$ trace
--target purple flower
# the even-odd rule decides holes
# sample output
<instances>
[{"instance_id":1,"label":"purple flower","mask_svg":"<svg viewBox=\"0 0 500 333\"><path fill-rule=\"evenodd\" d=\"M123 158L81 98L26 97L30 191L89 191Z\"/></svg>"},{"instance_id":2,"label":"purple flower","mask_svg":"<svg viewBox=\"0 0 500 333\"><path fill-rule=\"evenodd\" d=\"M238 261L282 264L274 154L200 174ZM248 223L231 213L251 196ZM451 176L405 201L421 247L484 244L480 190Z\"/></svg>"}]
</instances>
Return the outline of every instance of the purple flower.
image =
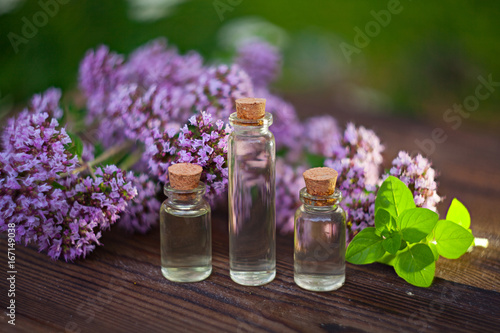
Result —
<instances>
[{"instance_id":1,"label":"purple flower","mask_svg":"<svg viewBox=\"0 0 500 333\"><path fill-rule=\"evenodd\" d=\"M80 65L80 86L87 98L87 106L89 110L88 121L99 123L99 138L107 148L128 138L144 142L153 129L164 130L171 126L176 122L184 123L192 113L196 98L194 90L198 84L199 76L207 70L202 65L202 58L194 52L180 56L175 48L169 47L164 39L158 39L136 50L130 57L128 61L124 61L124 57L110 52L107 47L102 46L95 51L89 51Z\"/></svg>"},{"instance_id":2,"label":"purple flower","mask_svg":"<svg viewBox=\"0 0 500 333\"><path fill-rule=\"evenodd\" d=\"M40 251L47 251L50 257L57 260L61 255L67 262L79 258L84 257L94 249L96 245L102 245L99 241L102 231L109 229L118 219L120 215L127 208L127 202L131 200L137 195L137 191L124 172L113 166L108 166L103 169L99 167L95 172L95 179L90 177L80 178L74 174L58 181L63 189L53 189L54 194L58 194L57 201L64 209L49 206L47 212L40 214L39 219L46 219L34 229L36 236L26 241L36 241Z\"/></svg>"},{"instance_id":3,"label":"purple flower","mask_svg":"<svg viewBox=\"0 0 500 333\"><path fill-rule=\"evenodd\" d=\"M336 145L332 145L333 149L330 154L326 154L326 157L336 160L340 160L346 158L350 160L350 164L358 166L363 168L365 172L365 181L367 185L376 185L380 176L380 165L383 159L381 153L383 152L384 148L375 132L367 129L362 126L356 128L353 123L348 123L343 135L340 139L340 143Z\"/></svg>"},{"instance_id":4,"label":"purple flower","mask_svg":"<svg viewBox=\"0 0 500 333\"><path fill-rule=\"evenodd\" d=\"M207 193L210 199L217 195L221 195L226 190L228 182L227 157L227 144L228 136L232 130L227 124L224 129L219 122L213 122L211 115L205 112L201 112L198 116L193 116L190 120L190 125L185 125L182 129L179 135L179 139L175 144L177 149L176 158L172 161L175 163L187 162L197 164L203 167L203 171L201 180L207 184Z\"/></svg>"},{"instance_id":5,"label":"purple flower","mask_svg":"<svg viewBox=\"0 0 500 333\"><path fill-rule=\"evenodd\" d=\"M309 118L304 125L303 134L305 145L309 152L325 156L329 158L334 150L340 148L341 134L336 119L329 115L325 115L321 116L317 116Z\"/></svg>"},{"instance_id":6,"label":"purple flower","mask_svg":"<svg viewBox=\"0 0 500 333\"><path fill-rule=\"evenodd\" d=\"M72 142L66 132L52 116L59 113L58 99L61 94L54 90L49 90L46 94L35 96L28 110L23 111L18 117L10 119L2 137L4 142L5 150L0 153L0 231L7 231L9 223L15 225L15 241L27 244L32 242L38 245L40 251L47 251L48 255L55 259L61 256L67 261L84 256L95 248L95 244L99 244L100 230L106 229L117 220L118 214L124 210L128 201L136 195L136 189L129 184L121 171L115 167L107 167L103 170L97 169L95 173L96 180L89 177L83 179L74 174L79 159L68 150Z\"/></svg>"},{"instance_id":7,"label":"purple flower","mask_svg":"<svg viewBox=\"0 0 500 333\"><path fill-rule=\"evenodd\" d=\"M80 64L79 73L79 84L87 99L87 105L89 113L89 121L93 121L95 117L101 114L105 111L108 101L109 95L120 82L120 69L123 67L124 57L115 53L109 51L107 46L102 45L95 50L89 50Z\"/></svg>"},{"instance_id":8,"label":"purple flower","mask_svg":"<svg viewBox=\"0 0 500 333\"><path fill-rule=\"evenodd\" d=\"M277 78L281 71L281 55L275 47L264 41L256 39L251 39L243 43L238 49L238 54L235 63L238 65L250 76L255 87L264 87Z\"/></svg>"},{"instance_id":9,"label":"purple flower","mask_svg":"<svg viewBox=\"0 0 500 333\"><path fill-rule=\"evenodd\" d=\"M132 184L137 190L138 195L131 201L130 201L127 209L118 222L119 227L129 232L134 232L145 233L158 224L159 218L159 212L161 204L157 197L159 191L159 187L157 183L149 179L148 175L142 174L135 176L130 172L127 177L131 180Z\"/></svg>"},{"instance_id":10,"label":"purple flower","mask_svg":"<svg viewBox=\"0 0 500 333\"><path fill-rule=\"evenodd\" d=\"M89 162L95 159L95 147L92 143L85 141L83 143L83 149L81 158L83 162Z\"/></svg>"},{"instance_id":11,"label":"purple flower","mask_svg":"<svg viewBox=\"0 0 500 333\"><path fill-rule=\"evenodd\" d=\"M175 47L168 46L166 39L160 38L150 42L134 51L120 73L124 81L137 83L140 86L147 90L152 85L161 85L166 83L179 86L194 82L203 70L203 59L197 52L190 52L185 55L180 55Z\"/></svg>"},{"instance_id":12,"label":"purple flower","mask_svg":"<svg viewBox=\"0 0 500 333\"><path fill-rule=\"evenodd\" d=\"M60 118L63 114L63 110L59 107L59 103L61 96L61 90L54 88L50 88L43 93L35 95L33 96L29 105L28 110L34 114L39 114L46 113L50 116L54 118Z\"/></svg>"},{"instance_id":13,"label":"purple flower","mask_svg":"<svg viewBox=\"0 0 500 333\"><path fill-rule=\"evenodd\" d=\"M415 157L411 157L406 151L400 151L397 156L392 162L392 167L388 174L384 175L383 181L389 175L397 177L407 185L413 193L415 204L419 207L427 208L433 211L437 211L437 205L444 199L437 194L437 184L435 180L436 174L435 170L433 169L430 161L419 154Z\"/></svg>"},{"instance_id":14,"label":"purple flower","mask_svg":"<svg viewBox=\"0 0 500 333\"><path fill-rule=\"evenodd\" d=\"M307 168L300 166L295 168L291 166L282 158L277 158L276 163L276 222L278 230L283 234L293 232L294 228L294 216L297 209L301 204L299 192L305 185L305 184L302 174Z\"/></svg>"},{"instance_id":15,"label":"purple flower","mask_svg":"<svg viewBox=\"0 0 500 333\"><path fill-rule=\"evenodd\" d=\"M150 173L161 181L165 181L168 173L167 170L177 151L176 140L178 140L179 136L178 132L174 130L167 130L161 133L157 130L152 131L152 137L146 139L145 144L145 151L142 159L147 163Z\"/></svg>"},{"instance_id":16,"label":"purple flower","mask_svg":"<svg viewBox=\"0 0 500 333\"><path fill-rule=\"evenodd\" d=\"M360 231L366 227L374 225L374 210L376 193L377 187L366 183L366 170L361 166L353 164L351 159L345 158L341 160L326 160L325 166L335 169L338 173L337 184L337 188L342 192L343 198L341 202L341 206L346 212L347 218L346 223L347 227L346 232L348 242Z\"/></svg>"},{"instance_id":17,"label":"purple flower","mask_svg":"<svg viewBox=\"0 0 500 333\"><path fill-rule=\"evenodd\" d=\"M142 91L136 84L120 85L112 94L112 101L109 105L107 111L110 117L101 123L102 132L106 134L106 128L108 133L110 128L116 128L116 131L124 134L127 138L144 142L153 135L153 131L160 129L179 128L181 123L185 121L190 113L192 105L183 93L182 88L152 85L147 91Z\"/></svg>"},{"instance_id":18,"label":"purple flower","mask_svg":"<svg viewBox=\"0 0 500 333\"><path fill-rule=\"evenodd\" d=\"M284 148L289 150L291 153L299 151L301 147L301 142L300 138L302 134L303 129L294 107L288 102L264 89L260 89L256 91L258 98L266 98L266 111L273 115L273 123L271 130L275 137L277 149L281 149Z\"/></svg>"},{"instance_id":19,"label":"purple flower","mask_svg":"<svg viewBox=\"0 0 500 333\"><path fill-rule=\"evenodd\" d=\"M39 181L43 181L53 178L57 178L59 173L67 173L73 171L79 160L65 148L71 141L64 128L60 128L57 120L51 116L60 113L60 109L55 99L61 96L57 90L50 90L42 95L36 95L33 99L30 109L26 109L17 116L9 119L2 136L5 152L5 159L10 166L5 165L5 170L13 176L21 178L25 176Z\"/></svg>"},{"instance_id":20,"label":"purple flower","mask_svg":"<svg viewBox=\"0 0 500 333\"><path fill-rule=\"evenodd\" d=\"M192 86L187 87L190 96L195 96L194 107L197 110L203 110L215 117L217 119L227 119L231 113L235 112L235 100L239 98L248 97L253 97L253 88L251 80L245 72L236 65L228 66L224 64L219 66L209 67L201 73L196 83Z\"/></svg>"},{"instance_id":21,"label":"purple flower","mask_svg":"<svg viewBox=\"0 0 500 333\"><path fill-rule=\"evenodd\" d=\"M20 147L24 147L25 142L30 143L37 147L41 147L41 145L49 136L53 136L58 133L54 130L58 125L56 118L61 117L63 112L59 105L59 101L61 97L61 92L59 89L51 88L41 94L34 95L31 100L28 107L15 117L9 119L2 135L3 146L5 150L14 150ZM62 139L64 144L71 140L65 135Z\"/></svg>"},{"instance_id":22,"label":"purple flower","mask_svg":"<svg viewBox=\"0 0 500 333\"><path fill-rule=\"evenodd\" d=\"M226 161L227 157L227 142L228 136L232 129L227 124L225 127L221 121L214 122L211 115L205 112L199 114L191 117L188 123L181 128L177 134L173 129L165 131L161 134L157 131L153 132L153 136L146 141L146 150L145 155L148 159L150 171L161 180L166 180L168 173L168 167L172 164L185 162L197 164L203 167L203 171L201 180L207 184L207 194L212 200L215 195L219 195L223 193L227 187L228 177L227 165Z\"/></svg>"}]
</instances>

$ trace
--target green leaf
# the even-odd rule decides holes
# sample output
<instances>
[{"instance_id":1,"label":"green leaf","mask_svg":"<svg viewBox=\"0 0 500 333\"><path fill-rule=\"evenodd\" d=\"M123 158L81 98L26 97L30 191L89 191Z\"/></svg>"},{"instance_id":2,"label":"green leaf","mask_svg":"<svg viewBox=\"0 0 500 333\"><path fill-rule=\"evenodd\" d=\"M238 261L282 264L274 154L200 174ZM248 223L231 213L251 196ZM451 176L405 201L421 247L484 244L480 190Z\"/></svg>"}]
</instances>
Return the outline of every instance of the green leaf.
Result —
<instances>
[{"instance_id":1,"label":"green leaf","mask_svg":"<svg viewBox=\"0 0 500 333\"><path fill-rule=\"evenodd\" d=\"M432 283L435 272L435 262L433 253L429 246L425 244L420 243L409 247L405 250L397 255L394 267L397 274L409 283L421 287L429 287Z\"/></svg>"},{"instance_id":2,"label":"green leaf","mask_svg":"<svg viewBox=\"0 0 500 333\"><path fill-rule=\"evenodd\" d=\"M399 249L400 250L402 250L408 246L406 245L408 245L406 241L402 239L401 242Z\"/></svg>"},{"instance_id":3,"label":"green leaf","mask_svg":"<svg viewBox=\"0 0 500 333\"><path fill-rule=\"evenodd\" d=\"M467 209L460 201L455 198L454 198L451 203L446 216L446 220L454 222L463 227L467 229L468 228L470 227L471 220L470 215Z\"/></svg>"},{"instance_id":4,"label":"green leaf","mask_svg":"<svg viewBox=\"0 0 500 333\"><path fill-rule=\"evenodd\" d=\"M434 233L433 232L429 233L426 237L425 242L428 243L434 240Z\"/></svg>"},{"instance_id":5,"label":"green leaf","mask_svg":"<svg viewBox=\"0 0 500 333\"><path fill-rule=\"evenodd\" d=\"M276 151L276 156L279 157L285 157L287 154L289 150L289 148L288 147L284 147Z\"/></svg>"},{"instance_id":6,"label":"green leaf","mask_svg":"<svg viewBox=\"0 0 500 333\"><path fill-rule=\"evenodd\" d=\"M382 243L383 246L386 251L392 254L396 254L396 253L399 249L401 245L401 237L398 231L395 231L391 232L383 232L382 234L385 238Z\"/></svg>"},{"instance_id":7,"label":"green leaf","mask_svg":"<svg viewBox=\"0 0 500 333\"><path fill-rule=\"evenodd\" d=\"M412 193L402 181L395 177L389 176L383 183L378 191L375 203L375 212L382 208L387 210L392 216L397 217L404 211L416 207Z\"/></svg>"},{"instance_id":8,"label":"green leaf","mask_svg":"<svg viewBox=\"0 0 500 333\"><path fill-rule=\"evenodd\" d=\"M458 258L465 253L472 243L474 239L474 237L468 230L457 224L451 221L445 220L439 220L434 231L436 242L436 247L439 254L444 257L450 259L454 259Z\"/></svg>"},{"instance_id":9,"label":"green leaf","mask_svg":"<svg viewBox=\"0 0 500 333\"><path fill-rule=\"evenodd\" d=\"M54 181L51 183L52 187L53 187L57 189L67 190L66 189L66 187L62 185L55 181Z\"/></svg>"},{"instance_id":10,"label":"green leaf","mask_svg":"<svg viewBox=\"0 0 500 333\"><path fill-rule=\"evenodd\" d=\"M385 253L382 257L377 260L377 262L392 266L394 266L395 261L396 257L396 255L388 253Z\"/></svg>"},{"instance_id":11,"label":"green leaf","mask_svg":"<svg viewBox=\"0 0 500 333\"><path fill-rule=\"evenodd\" d=\"M105 147L99 142L94 145L94 156L97 157L101 155L105 150Z\"/></svg>"},{"instance_id":12,"label":"green leaf","mask_svg":"<svg viewBox=\"0 0 500 333\"><path fill-rule=\"evenodd\" d=\"M351 263L356 264L367 264L372 263L384 255L385 251L382 244L383 239L375 233L376 229L373 227L369 227L364 229L356 235L349 245L346 252L346 260Z\"/></svg>"},{"instance_id":13,"label":"green leaf","mask_svg":"<svg viewBox=\"0 0 500 333\"><path fill-rule=\"evenodd\" d=\"M385 209L381 208L375 212L375 227L377 231L382 232L383 230L387 230L391 229L391 214Z\"/></svg>"},{"instance_id":14,"label":"green leaf","mask_svg":"<svg viewBox=\"0 0 500 333\"><path fill-rule=\"evenodd\" d=\"M322 155L314 154L310 153L306 153L306 157L308 164L312 167L321 167L323 166L326 159L326 157Z\"/></svg>"},{"instance_id":15,"label":"green leaf","mask_svg":"<svg viewBox=\"0 0 500 333\"><path fill-rule=\"evenodd\" d=\"M439 258L439 254L437 249L436 244L435 245L432 241L431 243L428 243L428 245L433 253L434 257L434 259L436 262Z\"/></svg>"},{"instance_id":16,"label":"green leaf","mask_svg":"<svg viewBox=\"0 0 500 333\"><path fill-rule=\"evenodd\" d=\"M70 133L68 133L68 136L71 138L72 142L69 146L68 149L72 154L77 156L80 157L82 156L83 150L83 143L81 139L77 135Z\"/></svg>"},{"instance_id":17,"label":"green leaf","mask_svg":"<svg viewBox=\"0 0 500 333\"><path fill-rule=\"evenodd\" d=\"M398 218L397 221L398 226L402 232L403 239L411 243L415 243L420 241L430 234L434 228L439 218L438 214L428 209L424 208L413 208L405 210Z\"/></svg>"}]
</instances>

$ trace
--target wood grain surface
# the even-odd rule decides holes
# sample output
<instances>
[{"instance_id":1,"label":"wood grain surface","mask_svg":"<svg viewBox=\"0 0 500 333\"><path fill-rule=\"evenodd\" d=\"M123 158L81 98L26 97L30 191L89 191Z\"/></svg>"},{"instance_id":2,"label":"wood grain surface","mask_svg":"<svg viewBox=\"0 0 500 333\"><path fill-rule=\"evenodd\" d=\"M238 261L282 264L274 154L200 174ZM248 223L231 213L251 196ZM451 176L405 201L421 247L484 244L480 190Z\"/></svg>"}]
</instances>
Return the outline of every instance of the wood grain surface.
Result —
<instances>
[{"instance_id":1,"label":"wood grain surface","mask_svg":"<svg viewBox=\"0 0 500 333\"><path fill-rule=\"evenodd\" d=\"M127 235L116 229L103 235L104 246L97 249L86 259L70 263L54 261L30 247L16 246L16 267L18 272L16 283L16 327L7 324L6 309L7 299L6 264L2 266L0 296L1 311L0 332L302 332L500 332L500 225L498 216L500 212L500 137L494 133L482 133L473 129L446 132L449 138L437 147L431 157L440 173L439 192L447 197L439 207L441 213L445 212L452 198L456 196L468 206L472 216L472 229L476 237L489 238L489 248L477 248L457 260L440 260L437 265L437 277L430 288L420 288L409 285L397 276L391 267L378 264L359 266L347 264L346 285L334 292L318 293L302 290L293 283L293 236L280 234L277 239L277 277L272 283L259 287L243 287L232 282L228 274L228 256L227 215L217 210L213 216L213 273L207 280L198 283L180 284L169 282L160 273L160 239L158 227L146 235ZM354 115L338 112L339 123L354 118L355 122L374 129L386 144L385 161L390 163L400 149L415 150L414 140L429 135L435 126L413 120L375 115ZM6 240L3 236L0 240L0 251L6 259ZM320 114L328 111L324 104L316 109ZM306 110L306 104L294 101L299 109Z\"/></svg>"}]
</instances>

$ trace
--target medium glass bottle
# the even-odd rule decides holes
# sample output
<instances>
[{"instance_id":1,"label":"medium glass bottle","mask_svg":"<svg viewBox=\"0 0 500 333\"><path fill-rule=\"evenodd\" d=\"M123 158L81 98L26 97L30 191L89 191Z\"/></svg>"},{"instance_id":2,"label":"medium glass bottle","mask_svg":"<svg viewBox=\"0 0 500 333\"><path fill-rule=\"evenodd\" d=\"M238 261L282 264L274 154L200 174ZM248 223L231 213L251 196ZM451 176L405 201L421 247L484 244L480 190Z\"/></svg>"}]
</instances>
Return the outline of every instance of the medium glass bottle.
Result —
<instances>
[{"instance_id":1,"label":"medium glass bottle","mask_svg":"<svg viewBox=\"0 0 500 333\"><path fill-rule=\"evenodd\" d=\"M272 123L272 115L265 112L265 99L255 98L244 98L236 100L237 112L230 115L230 123L234 129L229 138L228 143L229 199L229 245L230 275L233 281L243 285L254 286L266 284L274 279L276 272L276 261L275 250L276 244L275 199L275 142L273 134L269 131L269 127Z\"/></svg>"},{"instance_id":2,"label":"medium glass bottle","mask_svg":"<svg viewBox=\"0 0 500 333\"><path fill-rule=\"evenodd\" d=\"M180 163L169 167L170 184L165 185L164 191L167 198L163 203L160 210L161 256L161 270L166 279L176 282L194 282L204 280L211 274L212 268L211 212L210 206L204 198L206 188L204 183L199 182L202 168L192 164ZM195 174L194 179L187 181L192 172L199 172L199 176ZM179 169L181 173L175 174Z\"/></svg>"},{"instance_id":3,"label":"medium glass bottle","mask_svg":"<svg viewBox=\"0 0 500 333\"><path fill-rule=\"evenodd\" d=\"M315 168L305 172L306 187L300 191L300 199L303 204L296 210L294 228L294 282L302 288L313 291L329 291L339 289L345 282L345 258L346 236L346 213L339 205L342 198L341 192L335 188L337 173L331 168Z\"/></svg>"}]
</instances>

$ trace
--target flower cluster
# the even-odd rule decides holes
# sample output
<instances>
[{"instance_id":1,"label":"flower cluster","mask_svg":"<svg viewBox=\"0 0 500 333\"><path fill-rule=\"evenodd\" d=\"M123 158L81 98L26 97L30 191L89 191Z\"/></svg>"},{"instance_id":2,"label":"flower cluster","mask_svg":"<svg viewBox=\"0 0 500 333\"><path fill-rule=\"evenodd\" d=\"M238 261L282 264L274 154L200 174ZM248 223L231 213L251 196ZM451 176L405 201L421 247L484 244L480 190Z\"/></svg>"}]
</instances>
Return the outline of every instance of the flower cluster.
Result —
<instances>
[{"instance_id":1,"label":"flower cluster","mask_svg":"<svg viewBox=\"0 0 500 333\"><path fill-rule=\"evenodd\" d=\"M306 185L302 175L306 168L302 166L295 168L288 164L287 161L282 158L277 158L276 163L276 223L281 233L286 233L293 232L294 228L294 213L301 204L299 198L299 191Z\"/></svg>"},{"instance_id":2,"label":"flower cluster","mask_svg":"<svg viewBox=\"0 0 500 333\"><path fill-rule=\"evenodd\" d=\"M365 182L369 185L377 185L380 175L380 166L383 159L381 154L385 148L380 142L380 140L377 135L373 131L361 126L357 128L352 123L348 123L344 132L343 136L341 136L339 144L334 144L331 154L326 156L336 160L348 159L351 166L358 166L363 168L365 172Z\"/></svg>"},{"instance_id":3,"label":"flower cluster","mask_svg":"<svg viewBox=\"0 0 500 333\"><path fill-rule=\"evenodd\" d=\"M225 65L208 67L200 76L197 82L190 91L191 95L195 96L194 107L197 110L202 110L209 113L218 119L227 119L232 112L235 112L235 99L253 96L253 88L252 83L247 74L236 65L229 66Z\"/></svg>"},{"instance_id":4,"label":"flower cluster","mask_svg":"<svg viewBox=\"0 0 500 333\"><path fill-rule=\"evenodd\" d=\"M139 48L130 55L129 59L124 65L118 74L123 82L133 82L146 89L153 85L161 85L166 84L176 86L180 86L195 82L204 71L203 64L203 58L197 53L193 51L183 55L179 54L176 48L168 45L164 38L158 38Z\"/></svg>"},{"instance_id":5,"label":"flower cluster","mask_svg":"<svg viewBox=\"0 0 500 333\"><path fill-rule=\"evenodd\" d=\"M152 180L145 174L140 174L136 176L131 173L127 176L133 185L137 190L137 195L134 199L130 201L125 214L122 215L117 224L121 228L131 233L136 232L145 233L158 224L159 218L159 212L161 204L157 197L159 189L158 183Z\"/></svg>"},{"instance_id":6,"label":"flower cluster","mask_svg":"<svg viewBox=\"0 0 500 333\"><path fill-rule=\"evenodd\" d=\"M234 99L253 96L252 82L246 73L236 65L204 66L201 56L193 51L181 56L175 48L168 46L164 39L158 39L138 49L125 61L123 56L112 53L105 46L87 53L80 66L80 86L87 98L87 106L89 110L89 121L99 123L100 138L107 147L127 138L145 143L156 132L161 132L172 129L177 129L188 120L194 111L204 110L219 119L226 119L234 110Z\"/></svg>"},{"instance_id":7,"label":"flower cluster","mask_svg":"<svg viewBox=\"0 0 500 333\"><path fill-rule=\"evenodd\" d=\"M352 239L357 233L366 227L374 225L375 195L377 187L366 183L365 170L362 166L353 165L349 159L342 160L329 160L325 161L325 166L335 169L338 173L337 185L343 196L341 203L342 208L346 211L347 237L348 240Z\"/></svg>"},{"instance_id":8,"label":"flower cluster","mask_svg":"<svg viewBox=\"0 0 500 333\"><path fill-rule=\"evenodd\" d=\"M406 151L400 151L397 156L392 162L392 167L390 170L388 175L385 175L384 179L389 175L397 177L407 185L413 193L415 204L419 207L427 208L436 212L438 204L444 199L437 194L437 185L435 179L436 173L429 160L423 157L419 154L415 157L411 157Z\"/></svg>"},{"instance_id":9,"label":"flower cluster","mask_svg":"<svg viewBox=\"0 0 500 333\"><path fill-rule=\"evenodd\" d=\"M10 119L2 137L5 149L0 154L0 231L5 231L14 224L16 242L36 243L41 251L46 251L54 260L62 256L66 261L85 256L99 243L100 230L106 229L117 220L118 214L125 209L127 201L134 197L137 191L126 179L122 171L113 166L97 170L94 174L95 179L88 177L84 179L74 174L78 165L78 159L71 151L72 140L54 117L62 114L58 104L61 92L51 89L44 94L35 96L32 100L30 106L15 118Z\"/></svg>"},{"instance_id":10,"label":"flower cluster","mask_svg":"<svg viewBox=\"0 0 500 333\"><path fill-rule=\"evenodd\" d=\"M310 152L312 153L330 157L335 150L339 149L339 145L341 140L341 133L336 120L331 115L324 115L322 116L315 116L307 119L304 126L305 142Z\"/></svg>"},{"instance_id":11,"label":"flower cluster","mask_svg":"<svg viewBox=\"0 0 500 333\"><path fill-rule=\"evenodd\" d=\"M160 134L158 131L153 132L153 137L146 142L146 149L145 153L151 173L162 180L166 179L168 175L168 166L177 163L192 163L197 164L203 167L203 171L201 180L207 184L207 194L212 198L217 195L221 194L226 190L228 181L228 172L226 160L228 135L231 133L232 129L221 120L213 121L213 117L208 113L203 111L197 115L192 116L189 120L189 123L184 125L177 134L174 130L167 130Z\"/></svg>"},{"instance_id":12,"label":"flower cluster","mask_svg":"<svg viewBox=\"0 0 500 333\"><path fill-rule=\"evenodd\" d=\"M238 50L238 54L235 63L239 65L243 70L249 74L255 87L264 87L276 79L279 75L281 71L281 55L275 47L264 41L257 39L250 39L241 44Z\"/></svg>"},{"instance_id":13,"label":"flower cluster","mask_svg":"<svg viewBox=\"0 0 500 333\"><path fill-rule=\"evenodd\" d=\"M46 93L34 96L29 107L21 112L17 117L9 119L2 136L4 149L2 153L6 162L3 169L7 173L6 177L2 177L1 181L12 184L18 183L22 177L28 182L45 181L56 178L58 174L71 172L77 165L78 161L77 157L72 155L66 147L72 142L64 128L60 128L56 117L61 116L62 112L58 105L61 94L59 90L49 89Z\"/></svg>"},{"instance_id":14,"label":"flower cluster","mask_svg":"<svg viewBox=\"0 0 500 333\"><path fill-rule=\"evenodd\" d=\"M183 92L181 88L154 85L150 86L148 90L144 91L136 83L125 85L121 85L111 94L112 100L108 106L108 111L109 117L101 121L101 126L102 130L111 128L115 128L129 139L144 142L151 137L153 131L160 128L171 128L178 129L183 120L186 116L190 107L190 103L185 103L188 99L183 96Z\"/></svg>"},{"instance_id":15,"label":"flower cluster","mask_svg":"<svg viewBox=\"0 0 500 333\"><path fill-rule=\"evenodd\" d=\"M262 98L266 98L266 111L273 115L273 119L272 132L275 137L276 145L277 149L284 149L296 151L301 151L300 136L302 133L302 126L298 118L297 114L293 105L287 102L280 97L272 94L265 89L261 89L257 91L257 95Z\"/></svg>"},{"instance_id":16,"label":"flower cluster","mask_svg":"<svg viewBox=\"0 0 500 333\"><path fill-rule=\"evenodd\" d=\"M94 178L90 177L83 178L73 175L59 181L60 188L53 188L58 195L46 212L38 216L40 222L34 227L35 236L27 240L36 241L40 251L47 251L49 256L56 260L61 256L67 261L71 261L77 258L84 257L94 249L96 245L102 245L99 241L102 231L110 228L118 219L127 206L127 202L134 198L137 192L128 179L125 173L114 166L108 166L103 169L99 168L94 172Z\"/></svg>"},{"instance_id":17,"label":"flower cluster","mask_svg":"<svg viewBox=\"0 0 500 333\"><path fill-rule=\"evenodd\" d=\"M115 53L109 51L109 47L101 46L96 50L89 50L80 65L79 72L79 84L81 89L88 98L87 100L88 118L91 120L105 112L109 99L109 95L120 82L120 77L119 73L124 61L124 57Z\"/></svg>"},{"instance_id":18,"label":"flower cluster","mask_svg":"<svg viewBox=\"0 0 500 333\"><path fill-rule=\"evenodd\" d=\"M60 115L58 104L61 92L52 89L41 95L37 95L32 99L30 107L19 114L17 118L10 118L2 136L4 149L0 154L0 230L5 231L9 223L14 223L16 227L16 241L28 242L37 236L34 230L40 223L40 215L57 205L62 193L53 189L51 183L58 178L60 173L69 173L77 167L78 160L65 148L71 141L64 128L60 128L57 120L50 115Z\"/></svg>"},{"instance_id":19,"label":"flower cluster","mask_svg":"<svg viewBox=\"0 0 500 333\"><path fill-rule=\"evenodd\" d=\"M189 125L185 125L180 132L176 142L177 152L173 163L192 163L197 164L203 167L203 171L201 180L207 184L207 192L209 196L220 195L226 190L228 182L228 170L226 161L227 151L227 143L228 137L232 130L228 125L224 125L224 121L218 120L213 124L212 116L206 112L202 112L197 116L192 116L189 121Z\"/></svg>"}]
</instances>

